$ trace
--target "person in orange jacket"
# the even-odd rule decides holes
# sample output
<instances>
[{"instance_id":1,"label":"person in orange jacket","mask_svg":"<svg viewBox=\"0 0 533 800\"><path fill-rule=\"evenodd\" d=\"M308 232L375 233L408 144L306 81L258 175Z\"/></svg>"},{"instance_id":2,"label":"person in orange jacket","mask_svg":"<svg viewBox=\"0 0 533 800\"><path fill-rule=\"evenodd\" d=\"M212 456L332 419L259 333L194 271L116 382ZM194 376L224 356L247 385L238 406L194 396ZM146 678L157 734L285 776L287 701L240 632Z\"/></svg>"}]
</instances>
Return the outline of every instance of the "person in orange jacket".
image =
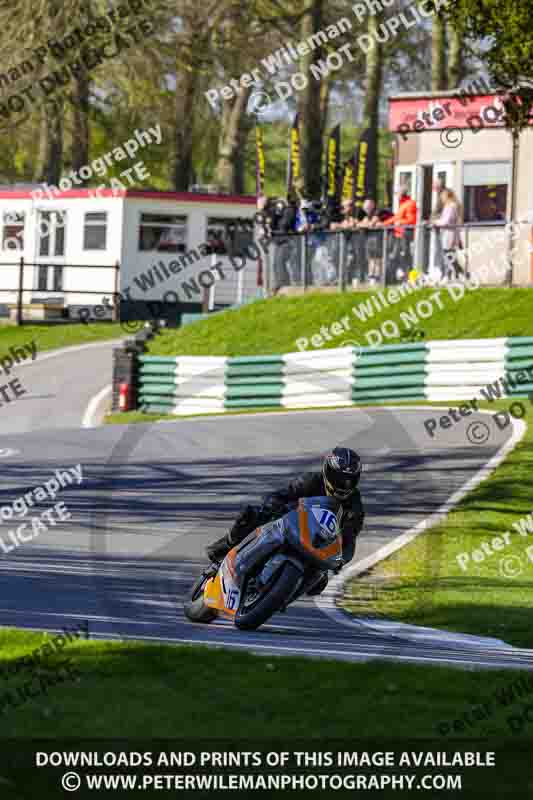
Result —
<instances>
[{"instance_id":1,"label":"person in orange jacket","mask_svg":"<svg viewBox=\"0 0 533 800\"><path fill-rule=\"evenodd\" d=\"M414 239L415 229L407 226L415 226L417 221L417 203L410 197L406 184L401 184L399 205L397 213L382 223L382 226L394 225L394 240L395 244L392 248L390 259L389 275L391 280L400 280L413 265L412 260L411 246Z\"/></svg>"},{"instance_id":2,"label":"person in orange jacket","mask_svg":"<svg viewBox=\"0 0 533 800\"><path fill-rule=\"evenodd\" d=\"M401 185L399 207L397 213L381 224L384 225L389 225L393 224L398 226L394 228L394 235L398 238L403 238L405 233L405 228L399 226L412 225L416 225L417 219L417 203L409 196L406 185Z\"/></svg>"}]
</instances>

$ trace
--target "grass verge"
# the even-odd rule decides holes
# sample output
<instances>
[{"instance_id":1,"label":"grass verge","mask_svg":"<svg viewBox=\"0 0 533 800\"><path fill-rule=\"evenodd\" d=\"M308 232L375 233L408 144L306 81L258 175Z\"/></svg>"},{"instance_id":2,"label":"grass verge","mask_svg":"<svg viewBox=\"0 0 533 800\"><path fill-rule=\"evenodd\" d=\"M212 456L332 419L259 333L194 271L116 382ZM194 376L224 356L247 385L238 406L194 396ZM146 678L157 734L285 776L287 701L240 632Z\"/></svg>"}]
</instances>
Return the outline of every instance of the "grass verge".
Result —
<instances>
[{"instance_id":1,"label":"grass verge","mask_svg":"<svg viewBox=\"0 0 533 800\"><path fill-rule=\"evenodd\" d=\"M154 765L159 751L214 752L262 752L264 765L266 752L363 752L378 755L377 765L366 771L352 767L333 768L336 774L378 776L388 774L411 775L417 789L424 774L430 782L443 773L461 781L452 792L443 792L443 782L436 786L439 797L529 797L533 779L530 758L532 728L522 704L533 692L532 674L507 671L470 672L451 668L376 661L364 664L285 657L259 657L241 651L151 644L79 641L62 649L61 660L68 658L75 677L2 714L3 755L0 783L3 800L57 799L65 766L36 768L35 752L154 752ZM0 628L0 668L42 646L45 635ZM457 766L446 769L430 766L418 770L413 766L419 753L479 753L483 763L492 757L497 768ZM95 796L84 782L85 775L147 775L155 769L143 767L98 767L76 768L81 779L79 797ZM34 695L45 672L51 677L61 668L58 656L49 656L39 675L17 675L17 683L32 681ZM396 767L388 770L378 766L383 753L392 753ZM297 774L332 773L317 766L297 769ZM219 767L204 767L201 774L223 775L227 771ZM398 794L396 786L380 791L380 796L394 798ZM155 773L183 773L180 769L156 766ZM195 796L214 797L218 791L194 791ZM397 766L405 752L411 767ZM353 783L339 794L353 796ZM318 791L318 797L332 797L331 790ZM149 787L143 796L161 796ZM251 769L231 769L232 773L251 773ZM6 681L1 702L5 708ZM187 773L198 772L198 767L183 770ZM273 770L262 766L259 775Z\"/></svg>"},{"instance_id":2,"label":"grass verge","mask_svg":"<svg viewBox=\"0 0 533 800\"><path fill-rule=\"evenodd\" d=\"M0 354L6 353L11 346L20 346L33 340L36 344L38 353L59 348L111 339L123 338L125 334L118 323L95 323L97 324L33 325L26 324L20 327L10 326L0 326Z\"/></svg>"},{"instance_id":3,"label":"grass verge","mask_svg":"<svg viewBox=\"0 0 533 800\"><path fill-rule=\"evenodd\" d=\"M533 508L533 408L528 400L522 399L527 430L523 439L492 474L458 504L443 523L429 530L361 577L348 583L343 604L351 613L385 617L402 622L500 638L513 645L533 648L533 637L531 622L533 611L533 550L526 552L533 544L533 518L530 534L523 535L512 525L530 514ZM511 401L499 401L492 403L480 403L480 407L493 411L508 409ZM466 552L470 557L463 568L457 557ZM509 531L508 544L502 535ZM496 547L490 544L497 537Z\"/></svg>"},{"instance_id":4,"label":"grass verge","mask_svg":"<svg viewBox=\"0 0 533 800\"><path fill-rule=\"evenodd\" d=\"M406 739L444 737L454 733L454 722L471 706L507 690L520 678L520 673L501 671L469 672L453 668L377 662L353 663L285 657L259 657L240 651L195 647L77 640L47 659L37 675L27 670L4 679L1 700L6 709L6 693L31 680L35 694L42 675L55 673L67 657L77 675L16 708L10 706L2 715L3 737L126 737L161 737L241 739L296 738L334 738L374 737ZM51 639L52 635L0 628L0 666L3 672L10 661L23 657ZM503 739L512 735L507 719L512 712L511 704L503 705L486 719L456 727L455 734L470 738L485 736ZM410 709L409 726L405 724L404 708ZM527 725L522 733L532 735Z\"/></svg>"},{"instance_id":5,"label":"grass verge","mask_svg":"<svg viewBox=\"0 0 533 800\"><path fill-rule=\"evenodd\" d=\"M186 419L251 415L263 413L298 413L307 411L334 410L331 406L326 407L318 407L293 409L265 407L267 408L240 409L223 412L215 412L208 414L198 414L182 415L178 416L173 414L151 414L140 411L123 412L106 415L104 422L108 424L137 424L142 423L146 424L163 420L166 421L175 421Z\"/></svg>"},{"instance_id":6,"label":"grass verge","mask_svg":"<svg viewBox=\"0 0 533 800\"><path fill-rule=\"evenodd\" d=\"M354 340L363 345L376 342L365 338L371 329L379 329L383 322L391 320L397 323L400 336L384 340L382 344L394 344L417 330L424 332L426 340L480 338L533 335L533 318L531 314L532 289L486 289L466 290L463 298L454 300L447 288L418 290L379 312L370 300L375 292L350 292L328 295L313 293L300 297L277 297L249 304L241 308L214 314L209 319L189 324L179 329L169 329L149 342L149 354L154 355L197 355L228 356L287 353L299 350L297 340L308 340L300 345L308 351L315 349L311 339L324 327L329 330L329 340L323 336L323 349L340 347L346 340ZM439 300L429 300L434 313L427 319L419 318L419 325L400 316L411 308L416 312L417 303L432 298L436 291L440 293ZM362 322L352 309L363 303L373 312ZM340 321L347 317L348 327L342 325L337 336L331 329L332 324ZM427 316L427 304L421 310ZM387 289L384 295L388 296L392 289Z\"/></svg>"}]
</instances>

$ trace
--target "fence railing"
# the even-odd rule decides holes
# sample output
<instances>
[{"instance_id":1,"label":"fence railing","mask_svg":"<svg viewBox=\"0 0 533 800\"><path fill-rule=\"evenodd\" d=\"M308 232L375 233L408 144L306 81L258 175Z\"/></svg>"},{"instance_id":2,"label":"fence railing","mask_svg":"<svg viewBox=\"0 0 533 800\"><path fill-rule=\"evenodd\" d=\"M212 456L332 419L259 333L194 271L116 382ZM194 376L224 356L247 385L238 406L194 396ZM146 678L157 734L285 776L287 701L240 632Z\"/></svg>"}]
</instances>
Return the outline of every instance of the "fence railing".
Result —
<instances>
[{"instance_id":1,"label":"fence railing","mask_svg":"<svg viewBox=\"0 0 533 800\"><path fill-rule=\"evenodd\" d=\"M18 326L24 323L24 306L38 304L50 305L53 300L68 307L67 298L74 295L97 297L101 299L107 296L113 304L109 306L110 318L114 321L120 321L119 282L120 266L119 261L112 265L78 264L67 264L59 262L28 262L22 257L16 262L2 263L2 268L15 267L15 286L0 286L0 303L16 305L15 321ZM111 288L99 289L92 284L90 288L83 285L73 285L69 287L65 277L71 278L71 270L112 270L114 274L110 282ZM7 294L16 299L10 303L2 299ZM32 285L28 285L28 277Z\"/></svg>"},{"instance_id":2,"label":"fence railing","mask_svg":"<svg viewBox=\"0 0 533 800\"><path fill-rule=\"evenodd\" d=\"M326 287L341 291L347 288L368 285L388 286L403 282L411 271L432 276L436 281L464 277L479 263L491 263L493 268L484 284L512 284L513 269L508 242L508 226L503 223L440 227L429 222L416 225L349 229L338 231L316 231L294 234L272 234L266 261L266 288L270 295L285 287L309 288ZM513 273L517 274L517 257L522 259L522 269L527 268L527 282L531 281L530 265L523 262L530 254L530 246L519 253L515 245L512 257L515 261ZM518 222L523 237L531 232L531 222Z\"/></svg>"}]
</instances>

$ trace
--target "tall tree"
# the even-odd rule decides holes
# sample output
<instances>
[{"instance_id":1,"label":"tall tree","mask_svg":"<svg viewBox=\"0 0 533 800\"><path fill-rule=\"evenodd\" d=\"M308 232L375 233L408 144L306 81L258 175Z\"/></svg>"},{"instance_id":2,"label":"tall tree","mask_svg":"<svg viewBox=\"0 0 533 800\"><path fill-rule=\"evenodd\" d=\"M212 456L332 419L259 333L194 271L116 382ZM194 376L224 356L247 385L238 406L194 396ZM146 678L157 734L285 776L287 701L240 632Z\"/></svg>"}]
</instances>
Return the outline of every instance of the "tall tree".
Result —
<instances>
[{"instance_id":1,"label":"tall tree","mask_svg":"<svg viewBox=\"0 0 533 800\"><path fill-rule=\"evenodd\" d=\"M221 123L217 165L215 171L215 183L219 184L225 191L237 193L238 174L241 174L242 166L238 163L244 159L244 150L242 146L244 133L243 124L243 119L251 92L251 87L243 89L232 101L226 103L223 108Z\"/></svg>"},{"instance_id":2,"label":"tall tree","mask_svg":"<svg viewBox=\"0 0 533 800\"><path fill-rule=\"evenodd\" d=\"M64 121L64 103L61 97L48 99L44 107L44 117L45 121L44 130L44 160L38 180L49 184L58 185L61 178L63 165Z\"/></svg>"},{"instance_id":3,"label":"tall tree","mask_svg":"<svg viewBox=\"0 0 533 800\"><path fill-rule=\"evenodd\" d=\"M434 92L442 91L447 89L446 56L446 26L444 21L441 17L434 15L432 25L432 48L431 71L431 90Z\"/></svg>"},{"instance_id":4,"label":"tall tree","mask_svg":"<svg viewBox=\"0 0 533 800\"><path fill-rule=\"evenodd\" d=\"M369 152L374 153L377 160L378 154L379 104L382 87L383 73L383 53L382 46L376 36L382 17L378 14L368 16L368 32L371 42L366 55L365 84L365 95L363 116L364 126L369 128ZM368 173L371 178L368 188L369 195L377 201L377 164L371 166Z\"/></svg>"},{"instance_id":5,"label":"tall tree","mask_svg":"<svg viewBox=\"0 0 533 800\"><path fill-rule=\"evenodd\" d=\"M321 192L321 171L324 135L327 119L324 113L325 98L321 86L321 82L312 77L310 69L313 65L319 63L325 56L324 47L318 46L301 57L300 70L307 78L307 84L298 96L298 108L300 112L301 125L302 167L306 197L319 197ZM324 0L305 0L303 15L300 28L300 37L302 41L307 41L312 36L323 29L325 20L324 13Z\"/></svg>"},{"instance_id":6,"label":"tall tree","mask_svg":"<svg viewBox=\"0 0 533 800\"><path fill-rule=\"evenodd\" d=\"M236 160L234 175L233 190L235 194L244 195L246 191L246 169L247 165L245 156L247 141L251 132L255 127L255 121L251 115L245 115L239 129L237 147L237 152L239 156Z\"/></svg>"},{"instance_id":7,"label":"tall tree","mask_svg":"<svg viewBox=\"0 0 533 800\"><path fill-rule=\"evenodd\" d=\"M177 10L179 17L179 28L176 35L176 65L175 124L175 156L173 172L174 188L178 191L187 191L193 174L193 163L194 137L199 111L198 101L202 84L202 76L206 74L215 80L217 60L216 55L220 48L220 38L225 42L228 38L224 28L223 23L235 4L235 0L210 0L206 6L199 6L195 0L179 0ZM231 134L224 138L221 133L221 141L232 141ZM230 124L235 123L230 115Z\"/></svg>"},{"instance_id":8,"label":"tall tree","mask_svg":"<svg viewBox=\"0 0 533 800\"><path fill-rule=\"evenodd\" d=\"M466 33L478 40L478 54L482 58L493 78L495 85L510 87L516 86L523 78L533 79L533 37L531 33L531 19L533 15L533 0L523 0L519 3L514 0L449 0L444 7L441 3L437 14L457 26L462 26Z\"/></svg>"},{"instance_id":9,"label":"tall tree","mask_svg":"<svg viewBox=\"0 0 533 800\"><path fill-rule=\"evenodd\" d=\"M74 84L74 89L72 93L72 103L73 107L72 111L71 156L70 160L73 169L77 171L89 162L90 128L90 78L88 72L84 71L79 75L75 77Z\"/></svg>"},{"instance_id":10,"label":"tall tree","mask_svg":"<svg viewBox=\"0 0 533 800\"><path fill-rule=\"evenodd\" d=\"M465 77L466 73L465 66L465 39L463 27L459 21L448 24L447 29L449 45L447 76L447 89L453 89L458 88Z\"/></svg>"},{"instance_id":11,"label":"tall tree","mask_svg":"<svg viewBox=\"0 0 533 800\"><path fill-rule=\"evenodd\" d=\"M195 124L195 105L197 101L198 87L198 73L196 69L190 69L185 71L177 78L175 98L175 154L173 174L173 188L177 191L188 191L193 174L193 152Z\"/></svg>"},{"instance_id":12,"label":"tall tree","mask_svg":"<svg viewBox=\"0 0 533 800\"><path fill-rule=\"evenodd\" d=\"M71 103L71 115L72 121L70 133L71 142L70 159L71 168L77 171L89 162L90 142L90 91L91 77L88 71L84 68L73 77L70 91L67 92L66 97ZM93 19L98 12L105 13L105 8L100 0L77 0L78 5L77 10L79 15L89 22Z\"/></svg>"}]
</instances>

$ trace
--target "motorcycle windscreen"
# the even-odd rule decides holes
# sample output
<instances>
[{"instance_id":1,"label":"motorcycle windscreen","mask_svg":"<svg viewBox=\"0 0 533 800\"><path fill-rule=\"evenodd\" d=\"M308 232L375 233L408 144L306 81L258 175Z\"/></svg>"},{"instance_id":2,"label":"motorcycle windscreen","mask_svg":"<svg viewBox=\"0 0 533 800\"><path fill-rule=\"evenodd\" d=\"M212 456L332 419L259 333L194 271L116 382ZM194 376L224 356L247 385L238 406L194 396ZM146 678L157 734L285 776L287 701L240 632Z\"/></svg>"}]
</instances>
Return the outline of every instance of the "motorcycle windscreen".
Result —
<instances>
[{"instance_id":1,"label":"motorcycle windscreen","mask_svg":"<svg viewBox=\"0 0 533 800\"><path fill-rule=\"evenodd\" d=\"M336 501L328 497L300 498L297 509L291 512L284 518L288 532L289 540L310 555L328 569L334 569L342 563L342 535L340 531L340 520L341 512Z\"/></svg>"},{"instance_id":2,"label":"motorcycle windscreen","mask_svg":"<svg viewBox=\"0 0 533 800\"><path fill-rule=\"evenodd\" d=\"M240 601L240 589L235 580L235 573L234 564L237 551L237 548L233 548L227 555L223 562L216 576L208 581L204 589L204 600L205 604L223 614L233 617L239 607Z\"/></svg>"}]
</instances>

